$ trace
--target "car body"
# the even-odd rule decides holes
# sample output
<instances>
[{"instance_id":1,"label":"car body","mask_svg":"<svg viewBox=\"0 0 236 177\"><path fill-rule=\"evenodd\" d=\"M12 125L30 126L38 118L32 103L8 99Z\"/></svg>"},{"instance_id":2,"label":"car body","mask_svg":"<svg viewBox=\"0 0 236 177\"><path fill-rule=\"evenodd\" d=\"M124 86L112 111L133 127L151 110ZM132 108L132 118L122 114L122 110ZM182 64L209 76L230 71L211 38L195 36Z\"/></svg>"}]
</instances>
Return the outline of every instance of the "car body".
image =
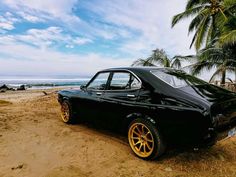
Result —
<instances>
[{"instance_id":1,"label":"car body","mask_svg":"<svg viewBox=\"0 0 236 177\"><path fill-rule=\"evenodd\" d=\"M100 71L84 86L77 90L63 90L58 92L58 99L62 106L62 117L64 122L70 123L77 118L82 121L90 122L100 126L128 133L129 142L135 154L144 159L155 158L163 153L167 144L178 144L196 147L212 145L217 141L234 135L236 123L236 94L216 86L210 84L178 70L167 68L145 67L127 67L125 68L113 68ZM152 153L144 153L151 145ZM148 139L153 139L154 144L148 144ZM143 150L143 154L138 152ZM158 151L157 155L153 151ZM136 148L135 144L139 144Z\"/></svg>"}]
</instances>

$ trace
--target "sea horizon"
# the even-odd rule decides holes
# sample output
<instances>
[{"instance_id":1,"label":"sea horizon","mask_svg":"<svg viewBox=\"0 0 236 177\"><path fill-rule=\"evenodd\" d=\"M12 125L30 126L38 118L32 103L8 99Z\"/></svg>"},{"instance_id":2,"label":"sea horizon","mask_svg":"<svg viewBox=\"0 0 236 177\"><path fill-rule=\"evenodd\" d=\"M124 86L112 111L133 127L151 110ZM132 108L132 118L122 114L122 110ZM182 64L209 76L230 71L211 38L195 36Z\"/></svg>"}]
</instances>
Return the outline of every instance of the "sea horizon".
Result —
<instances>
[{"instance_id":1,"label":"sea horizon","mask_svg":"<svg viewBox=\"0 0 236 177\"><path fill-rule=\"evenodd\" d=\"M1 75L0 78L0 86L4 85L4 84L8 86L9 87L16 88L14 87L19 87L22 85L23 85L27 88L35 89L36 88L49 88L53 87L70 86L79 86L87 83L91 78L91 76L70 75L69 75Z\"/></svg>"}]
</instances>

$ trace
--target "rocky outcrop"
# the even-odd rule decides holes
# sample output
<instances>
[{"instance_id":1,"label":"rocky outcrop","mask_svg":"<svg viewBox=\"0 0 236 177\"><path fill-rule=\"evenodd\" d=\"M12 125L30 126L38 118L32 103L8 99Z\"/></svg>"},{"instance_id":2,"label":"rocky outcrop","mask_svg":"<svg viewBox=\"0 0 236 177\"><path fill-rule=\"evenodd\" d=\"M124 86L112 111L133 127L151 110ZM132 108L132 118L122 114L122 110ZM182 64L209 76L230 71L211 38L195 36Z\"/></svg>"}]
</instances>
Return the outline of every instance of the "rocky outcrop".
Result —
<instances>
[{"instance_id":1,"label":"rocky outcrop","mask_svg":"<svg viewBox=\"0 0 236 177\"><path fill-rule=\"evenodd\" d=\"M12 88L8 86L5 84L1 86L0 87L0 92L5 92L9 90L15 91L16 90L26 90L26 89L25 85L21 85L20 87L16 88Z\"/></svg>"},{"instance_id":2,"label":"rocky outcrop","mask_svg":"<svg viewBox=\"0 0 236 177\"><path fill-rule=\"evenodd\" d=\"M4 84L5 85L0 86L0 92L4 92L8 90L12 90L14 88L11 88Z\"/></svg>"},{"instance_id":3,"label":"rocky outcrop","mask_svg":"<svg viewBox=\"0 0 236 177\"><path fill-rule=\"evenodd\" d=\"M6 90L10 90L10 89L7 85L3 84L5 85L0 86L0 90L5 89Z\"/></svg>"},{"instance_id":4,"label":"rocky outcrop","mask_svg":"<svg viewBox=\"0 0 236 177\"><path fill-rule=\"evenodd\" d=\"M21 85L18 89L17 87L17 90L26 90L25 85Z\"/></svg>"}]
</instances>

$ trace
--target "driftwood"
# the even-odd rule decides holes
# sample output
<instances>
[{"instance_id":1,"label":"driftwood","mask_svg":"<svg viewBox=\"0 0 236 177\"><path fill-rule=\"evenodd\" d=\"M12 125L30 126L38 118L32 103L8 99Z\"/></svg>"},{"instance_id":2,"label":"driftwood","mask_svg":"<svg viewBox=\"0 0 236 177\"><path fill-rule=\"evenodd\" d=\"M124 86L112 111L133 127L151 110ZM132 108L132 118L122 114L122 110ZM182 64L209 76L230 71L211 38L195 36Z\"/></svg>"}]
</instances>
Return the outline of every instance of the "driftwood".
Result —
<instances>
[{"instance_id":1,"label":"driftwood","mask_svg":"<svg viewBox=\"0 0 236 177\"><path fill-rule=\"evenodd\" d=\"M45 94L43 95L47 95L49 94L45 91L41 91Z\"/></svg>"},{"instance_id":2,"label":"driftwood","mask_svg":"<svg viewBox=\"0 0 236 177\"><path fill-rule=\"evenodd\" d=\"M59 91L53 91L49 92L43 91L41 92L45 95L43 96L54 94L58 92Z\"/></svg>"}]
</instances>

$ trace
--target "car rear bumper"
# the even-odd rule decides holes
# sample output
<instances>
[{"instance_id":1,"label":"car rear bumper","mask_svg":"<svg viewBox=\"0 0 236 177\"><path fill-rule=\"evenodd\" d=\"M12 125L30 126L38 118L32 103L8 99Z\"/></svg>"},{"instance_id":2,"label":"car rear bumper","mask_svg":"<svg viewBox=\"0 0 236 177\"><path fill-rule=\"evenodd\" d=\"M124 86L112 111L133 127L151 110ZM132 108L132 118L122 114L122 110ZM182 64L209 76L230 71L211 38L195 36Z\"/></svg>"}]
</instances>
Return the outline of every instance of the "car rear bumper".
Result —
<instances>
[{"instance_id":1,"label":"car rear bumper","mask_svg":"<svg viewBox=\"0 0 236 177\"><path fill-rule=\"evenodd\" d=\"M221 126L217 128L216 129L217 135L217 139L215 140L219 141L223 139L228 138L235 135L234 131L236 127L236 119L233 119L235 120L225 125Z\"/></svg>"},{"instance_id":2,"label":"car rear bumper","mask_svg":"<svg viewBox=\"0 0 236 177\"><path fill-rule=\"evenodd\" d=\"M209 128L208 134L204 137L204 144L210 144L210 145L215 143L215 142L223 140L231 137L235 135L236 133L236 120L235 118L233 122L232 120L229 124L228 122L227 124L212 128Z\"/></svg>"}]
</instances>

